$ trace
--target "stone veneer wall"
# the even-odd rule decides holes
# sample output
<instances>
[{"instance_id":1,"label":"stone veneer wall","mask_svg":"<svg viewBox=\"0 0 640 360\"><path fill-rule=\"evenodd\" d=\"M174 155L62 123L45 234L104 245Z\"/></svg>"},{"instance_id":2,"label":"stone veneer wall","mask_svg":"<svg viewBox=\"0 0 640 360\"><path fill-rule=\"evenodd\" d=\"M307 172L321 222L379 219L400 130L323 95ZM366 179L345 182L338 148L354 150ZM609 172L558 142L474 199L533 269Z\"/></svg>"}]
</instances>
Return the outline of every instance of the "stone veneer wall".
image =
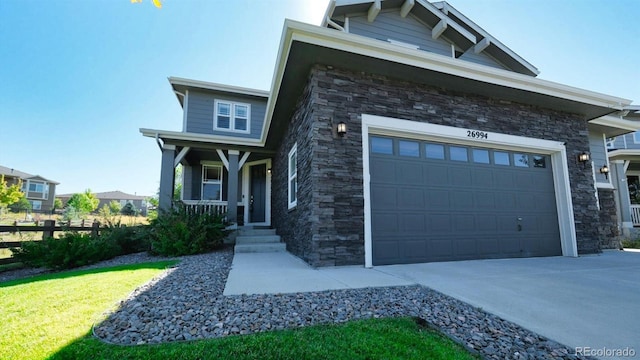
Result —
<instances>
[{"instance_id":1,"label":"stone veneer wall","mask_svg":"<svg viewBox=\"0 0 640 360\"><path fill-rule=\"evenodd\" d=\"M600 252L600 217L591 171L582 167L575 160L578 154L589 149L587 123L577 115L472 94L460 93L372 74L353 72L320 65L311 68L306 87L300 99L286 135L275 159L273 189L273 221L289 250L314 266L364 264L364 211L362 167L361 113L369 114L472 129L558 141L566 143L578 248L580 254ZM298 208L287 211L287 154L296 140L298 149L298 177L299 189ZM342 138L335 135L335 125L341 121L347 123L348 133Z\"/></svg>"},{"instance_id":2,"label":"stone veneer wall","mask_svg":"<svg viewBox=\"0 0 640 360\"><path fill-rule=\"evenodd\" d=\"M599 233L601 241L601 248L606 249L620 249L620 229L618 228L618 224L616 210L615 195L613 189L598 189L598 197L600 206L599 215L600 222L599 227Z\"/></svg>"}]
</instances>

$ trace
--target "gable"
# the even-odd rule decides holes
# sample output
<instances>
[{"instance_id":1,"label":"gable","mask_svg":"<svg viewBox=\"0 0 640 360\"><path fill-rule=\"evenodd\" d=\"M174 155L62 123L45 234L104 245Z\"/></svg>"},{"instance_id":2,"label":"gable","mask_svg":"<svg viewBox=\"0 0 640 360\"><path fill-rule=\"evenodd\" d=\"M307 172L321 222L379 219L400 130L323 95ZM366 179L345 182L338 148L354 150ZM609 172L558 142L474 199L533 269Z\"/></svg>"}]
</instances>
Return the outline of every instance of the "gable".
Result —
<instances>
[{"instance_id":1,"label":"gable","mask_svg":"<svg viewBox=\"0 0 640 360\"><path fill-rule=\"evenodd\" d=\"M408 48L417 49L478 64L531 76L537 76L539 70L494 38L480 27L444 1L431 3L425 0L330 0L327 15L323 22L323 26L387 42L399 41Z\"/></svg>"},{"instance_id":2,"label":"gable","mask_svg":"<svg viewBox=\"0 0 640 360\"><path fill-rule=\"evenodd\" d=\"M455 56L464 60L501 69L508 69L497 61L486 54L473 51L462 52L460 48L443 36L438 37L434 39L432 35L433 28L422 21L414 14L408 14L404 17L401 16L400 9L381 10L373 22L369 22L366 14L359 14L348 17L348 32L396 44L398 45L451 57Z\"/></svg>"}]
</instances>

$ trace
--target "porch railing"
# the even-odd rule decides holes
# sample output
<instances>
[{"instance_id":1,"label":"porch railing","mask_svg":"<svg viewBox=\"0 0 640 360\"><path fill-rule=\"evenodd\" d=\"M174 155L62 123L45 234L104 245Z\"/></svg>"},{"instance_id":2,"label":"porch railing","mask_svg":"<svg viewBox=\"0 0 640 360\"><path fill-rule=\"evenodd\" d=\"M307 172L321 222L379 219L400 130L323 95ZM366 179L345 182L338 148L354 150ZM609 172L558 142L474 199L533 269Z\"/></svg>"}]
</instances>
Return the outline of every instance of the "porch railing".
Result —
<instances>
[{"instance_id":1,"label":"porch railing","mask_svg":"<svg viewBox=\"0 0 640 360\"><path fill-rule=\"evenodd\" d=\"M630 205L631 215L632 222L634 226L640 226L640 205Z\"/></svg>"},{"instance_id":2,"label":"porch railing","mask_svg":"<svg viewBox=\"0 0 640 360\"><path fill-rule=\"evenodd\" d=\"M227 201L219 201L197 200L181 200L186 206L188 212L193 213L226 214L227 212Z\"/></svg>"}]
</instances>

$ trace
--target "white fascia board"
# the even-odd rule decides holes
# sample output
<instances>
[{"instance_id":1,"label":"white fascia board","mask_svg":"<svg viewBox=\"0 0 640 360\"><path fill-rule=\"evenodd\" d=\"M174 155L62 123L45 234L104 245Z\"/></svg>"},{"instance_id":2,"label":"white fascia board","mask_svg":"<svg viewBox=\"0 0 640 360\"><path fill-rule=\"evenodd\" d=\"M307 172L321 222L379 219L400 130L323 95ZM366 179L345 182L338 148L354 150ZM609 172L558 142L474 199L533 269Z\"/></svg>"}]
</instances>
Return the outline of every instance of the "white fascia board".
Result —
<instances>
[{"instance_id":1,"label":"white fascia board","mask_svg":"<svg viewBox=\"0 0 640 360\"><path fill-rule=\"evenodd\" d=\"M607 157L610 159L621 157L630 156L640 156L640 149L618 149L616 150L612 150L607 153Z\"/></svg>"},{"instance_id":2,"label":"white fascia board","mask_svg":"<svg viewBox=\"0 0 640 360\"><path fill-rule=\"evenodd\" d=\"M222 84L189 79L174 77L169 77L168 79L171 84L204 89L217 91L228 92L246 95L261 97L269 97L270 93L268 91L235 86Z\"/></svg>"},{"instance_id":3,"label":"white fascia board","mask_svg":"<svg viewBox=\"0 0 640 360\"><path fill-rule=\"evenodd\" d=\"M152 129L140 128L139 130L144 136L154 138L158 137L162 139L167 139L185 141L190 141L217 144L242 145L245 146L261 147L262 145L261 141L257 139L247 139L228 136L209 135L205 134L189 133Z\"/></svg>"},{"instance_id":4,"label":"white fascia board","mask_svg":"<svg viewBox=\"0 0 640 360\"><path fill-rule=\"evenodd\" d=\"M517 89L551 96L597 106L619 110L630 104L631 100L616 97L540 79L506 70L499 69L463 61L445 56L418 50L404 49L382 41L348 33L340 32L298 22L287 20L285 24L287 35L282 39L287 39L286 48L287 55L293 41L296 41L323 46L330 48L404 64L428 70L432 70L465 78ZM283 69L284 64L279 64Z\"/></svg>"},{"instance_id":5,"label":"white fascia board","mask_svg":"<svg viewBox=\"0 0 640 360\"><path fill-rule=\"evenodd\" d=\"M590 124L595 124L610 127L622 129L632 131L636 131L640 130L640 123L636 121L632 121L616 116L612 115L609 115L598 118L589 121Z\"/></svg>"},{"instance_id":6,"label":"white fascia board","mask_svg":"<svg viewBox=\"0 0 640 360\"><path fill-rule=\"evenodd\" d=\"M434 6L446 13L451 13L475 31L480 34L486 39L488 39L494 45L515 59L534 74L539 75L540 71L534 66L509 48L493 37L478 25L457 10L445 1L433 3Z\"/></svg>"}]
</instances>

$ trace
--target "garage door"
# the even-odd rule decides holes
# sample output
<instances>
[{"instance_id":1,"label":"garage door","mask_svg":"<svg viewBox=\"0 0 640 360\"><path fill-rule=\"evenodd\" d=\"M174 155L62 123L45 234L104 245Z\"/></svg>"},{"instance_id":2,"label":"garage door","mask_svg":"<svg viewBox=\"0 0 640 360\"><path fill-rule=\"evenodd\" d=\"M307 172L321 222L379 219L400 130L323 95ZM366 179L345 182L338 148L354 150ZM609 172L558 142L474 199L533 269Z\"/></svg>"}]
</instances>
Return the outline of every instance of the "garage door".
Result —
<instances>
[{"instance_id":1,"label":"garage door","mask_svg":"<svg viewBox=\"0 0 640 360\"><path fill-rule=\"evenodd\" d=\"M378 265L491 258L547 256L562 255L551 163L548 155L465 146L371 135L370 140L370 174L373 264Z\"/></svg>"}]
</instances>

